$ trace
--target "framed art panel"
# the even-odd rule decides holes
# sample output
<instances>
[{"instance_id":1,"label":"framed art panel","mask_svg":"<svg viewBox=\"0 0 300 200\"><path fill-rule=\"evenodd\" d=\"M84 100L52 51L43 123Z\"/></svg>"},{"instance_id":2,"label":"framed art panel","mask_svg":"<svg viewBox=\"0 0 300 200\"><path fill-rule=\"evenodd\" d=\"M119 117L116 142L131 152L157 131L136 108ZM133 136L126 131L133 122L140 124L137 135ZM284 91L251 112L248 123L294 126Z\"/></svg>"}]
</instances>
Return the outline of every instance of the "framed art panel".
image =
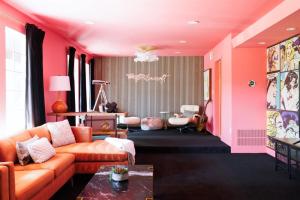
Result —
<instances>
[{"instance_id":1,"label":"framed art panel","mask_svg":"<svg viewBox=\"0 0 300 200\"><path fill-rule=\"evenodd\" d=\"M204 71L203 79L204 81L204 101L208 101L211 100L211 69L208 69Z\"/></svg>"},{"instance_id":2,"label":"framed art panel","mask_svg":"<svg viewBox=\"0 0 300 200\"><path fill-rule=\"evenodd\" d=\"M282 72L285 71L287 71L299 69L300 61L300 36L298 35L280 43L280 67Z\"/></svg>"},{"instance_id":3,"label":"framed art panel","mask_svg":"<svg viewBox=\"0 0 300 200\"><path fill-rule=\"evenodd\" d=\"M274 72L276 73L271 73L267 74L267 109L280 109L280 73L278 72Z\"/></svg>"},{"instance_id":4,"label":"framed art panel","mask_svg":"<svg viewBox=\"0 0 300 200\"><path fill-rule=\"evenodd\" d=\"M279 71L280 69L280 62L279 58L280 60L279 51L280 47L278 43L277 45L275 45L267 49L267 73L272 72Z\"/></svg>"},{"instance_id":5,"label":"framed art panel","mask_svg":"<svg viewBox=\"0 0 300 200\"><path fill-rule=\"evenodd\" d=\"M296 111L300 110L299 109L299 71L297 70L292 70L290 71L281 73L281 110Z\"/></svg>"}]
</instances>

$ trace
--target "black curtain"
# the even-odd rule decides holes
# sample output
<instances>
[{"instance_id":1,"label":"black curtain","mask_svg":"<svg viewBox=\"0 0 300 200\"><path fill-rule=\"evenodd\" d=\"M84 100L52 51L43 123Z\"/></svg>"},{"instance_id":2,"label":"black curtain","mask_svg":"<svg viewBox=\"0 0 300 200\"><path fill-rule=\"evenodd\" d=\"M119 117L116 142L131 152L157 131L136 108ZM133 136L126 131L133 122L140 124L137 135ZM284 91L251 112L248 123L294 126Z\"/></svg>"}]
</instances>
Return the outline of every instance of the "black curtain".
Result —
<instances>
[{"instance_id":1,"label":"black curtain","mask_svg":"<svg viewBox=\"0 0 300 200\"><path fill-rule=\"evenodd\" d=\"M74 76L74 65L75 55L76 49L73 47L69 47L69 53L68 70L68 74L70 81L70 88L71 90L67 92L67 99L68 111L71 112L75 112L75 93ZM68 118L70 125L74 126L76 122L75 121L75 117L68 117Z\"/></svg>"},{"instance_id":2,"label":"black curtain","mask_svg":"<svg viewBox=\"0 0 300 200\"><path fill-rule=\"evenodd\" d=\"M90 83L91 99L91 108L92 110L95 102L95 87L92 83L92 82L94 79L94 70L95 60L94 58L90 60Z\"/></svg>"},{"instance_id":3,"label":"black curtain","mask_svg":"<svg viewBox=\"0 0 300 200\"><path fill-rule=\"evenodd\" d=\"M28 128L38 126L43 124L46 122L45 113L44 89L43 76L43 43L45 32L38 28L32 24L25 24L26 34L26 89L25 100L26 106L25 110L26 120L26 127Z\"/></svg>"},{"instance_id":4,"label":"black curtain","mask_svg":"<svg viewBox=\"0 0 300 200\"><path fill-rule=\"evenodd\" d=\"M81 54L81 59L80 78L81 76L80 81L80 111L82 112L86 112L87 110L87 103L86 86L86 56L85 54Z\"/></svg>"}]
</instances>

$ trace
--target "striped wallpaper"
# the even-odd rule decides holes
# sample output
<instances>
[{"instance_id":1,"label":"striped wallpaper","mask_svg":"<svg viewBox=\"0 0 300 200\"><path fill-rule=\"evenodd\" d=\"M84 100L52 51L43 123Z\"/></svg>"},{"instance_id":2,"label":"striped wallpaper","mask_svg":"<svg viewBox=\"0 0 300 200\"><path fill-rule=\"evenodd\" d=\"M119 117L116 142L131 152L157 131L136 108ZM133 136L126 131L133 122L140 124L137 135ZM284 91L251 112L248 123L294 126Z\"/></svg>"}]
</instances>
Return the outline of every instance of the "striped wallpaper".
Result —
<instances>
[{"instance_id":1,"label":"striped wallpaper","mask_svg":"<svg viewBox=\"0 0 300 200\"><path fill-rule=\"evenodd\" d=\"M133 61L133 57L104 57L95 59L95 80L101 80L110 81L111 85L105 87L106 94L110 102L115 101L118 105L119 111L127 111L130 116L137 116L141 117L152 116L160 116L160 111L179 112L180 105L187 104L202 104L203 100L203 57L190 56L170 57L160 57L158 62L142 62L136 63ZM169 75L163 84L159 81L149 81L149 82L140 80L136 82L136 80L128 79L127 74L131 73L136 75L142 73L154 77L161 77L164 73ZM99 89L100 88L96 88L96 95Z\"/></svg>"}]
</instances>

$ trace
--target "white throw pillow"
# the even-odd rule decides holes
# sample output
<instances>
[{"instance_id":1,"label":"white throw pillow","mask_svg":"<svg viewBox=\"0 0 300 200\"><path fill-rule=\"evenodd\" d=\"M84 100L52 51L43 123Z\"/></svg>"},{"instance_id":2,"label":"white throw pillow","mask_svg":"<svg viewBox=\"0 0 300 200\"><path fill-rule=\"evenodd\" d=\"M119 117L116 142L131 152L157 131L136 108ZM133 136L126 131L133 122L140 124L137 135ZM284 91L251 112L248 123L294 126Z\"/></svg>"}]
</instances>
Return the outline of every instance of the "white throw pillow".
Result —
<instances>
[{"instance_id":1,"label":"white throw pillow","mask_svg":"<svg viewBox=\"0 0 300 200\"><path fill-rule=\"evenodd\" d=\"M39 139L39 137L35 135L34 137L29 139L25 141L20 142L16 142L16 149L17 155L19 162L21 165L25 165L29 164L32 160L29 153L28 149L28 145L35 141Z\"/></svg>"},{"instance_id":2,"label":"white throw pillow","mask_svg":"<svg viewBox=\"0 0 300 200\"><path fill-rule=\"evenodd\" d=\"M55 149L53 147L50 143L47 138L43 137L44 138L38 139L39 140L33 142L28 145L28 150L31 157L35 163L42 163L48 160L53 157L56 153Z\"/></svg>"},{"instance_id":3,"label":"white throw pillow","mask_svg":"<svg viewBox=\"0 0 300 200\"><path fill-rule=\"evenodd\" d=\"M47 126L50 132L50 133L52 140L52 145L55 147L63 146L69 144L76 143L75 138L71 129L71 127L67 119L59 122L53 122L47 123Z\"/></svg>"}]
</instances>

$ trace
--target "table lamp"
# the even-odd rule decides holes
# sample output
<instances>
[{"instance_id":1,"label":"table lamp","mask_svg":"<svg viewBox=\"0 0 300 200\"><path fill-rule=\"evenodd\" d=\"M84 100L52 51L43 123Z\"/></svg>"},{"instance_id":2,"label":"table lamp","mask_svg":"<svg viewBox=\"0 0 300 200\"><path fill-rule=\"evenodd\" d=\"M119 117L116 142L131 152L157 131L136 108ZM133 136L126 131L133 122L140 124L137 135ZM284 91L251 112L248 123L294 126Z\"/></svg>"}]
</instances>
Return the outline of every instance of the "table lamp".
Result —
<instances>
[{"instance_id":1,"label":"table lamp","mask_svg":"<svg viewBox=\"0 0 300 200\"><path fill-rule=\"evenodd\" d=\"M67 111L68 109L67 105L62 99L62 92L66 91L70 91L70 83L69 76L51 76L50 79L50 85L49 90L52 91L56 91L57 93L57 98L56 102L52 105L52 111L55 113L63 113Z\"/></svg>"}]
</instances>

